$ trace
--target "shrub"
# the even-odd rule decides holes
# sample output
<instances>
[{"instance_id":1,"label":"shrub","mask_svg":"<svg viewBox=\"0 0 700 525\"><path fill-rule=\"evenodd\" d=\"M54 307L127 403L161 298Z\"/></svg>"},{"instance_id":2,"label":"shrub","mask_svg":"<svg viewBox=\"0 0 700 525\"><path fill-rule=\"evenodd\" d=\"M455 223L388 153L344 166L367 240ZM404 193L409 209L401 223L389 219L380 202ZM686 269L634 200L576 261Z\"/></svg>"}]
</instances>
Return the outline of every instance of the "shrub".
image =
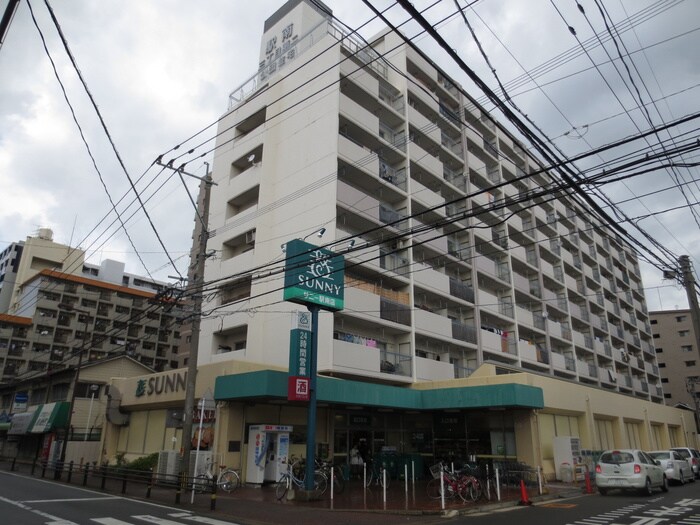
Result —
<instances>
[{"instance_id":1,"label":"shrub","mask_svg":"<svg viewBox=\"0 0 700 525\"><path fill-rule=\"evenodd\" d=\"M126 468L131 470L148 471L155 468L157 466L159 453L155 451L155 453L135 459L126 465Z\"/></svg>"}]
</instances>

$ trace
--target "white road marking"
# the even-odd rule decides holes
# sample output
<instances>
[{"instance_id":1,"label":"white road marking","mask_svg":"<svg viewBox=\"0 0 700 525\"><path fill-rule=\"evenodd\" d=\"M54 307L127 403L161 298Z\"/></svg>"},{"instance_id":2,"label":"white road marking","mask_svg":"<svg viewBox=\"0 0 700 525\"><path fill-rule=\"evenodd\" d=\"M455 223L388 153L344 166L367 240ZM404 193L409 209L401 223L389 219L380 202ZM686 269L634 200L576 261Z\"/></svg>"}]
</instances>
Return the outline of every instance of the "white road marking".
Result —
<instances>
[{"instance_id":1,"label":"white road marking","mask_svg":"<svg viewBox=\"0 0 700 525\"><path fill-rule=\"evenodd\" d=\"M20 502L14 501L0 496L0 501L3 501L7 503L28 511L51 520L54 525L80 525L76 523L71 521L65 520L63 518L46 513L32 508Z\"/></svg>"},{"instance_id":2,"label":"white road marking","mask_svg":"<svg viewBox=\"0 0 700 525\"><path fill-rule=\"evenodd\" d=\"M122 499L115 496L104 496L106 497L82 498L62 498L54 499L32 500L22 500L22 503L43 503L66 502L75 502L90 501L107 500L111 500Z\"/></svg>"},{"instance_id":3,"label":"white road marking","mask_svg":"<svg viewBox=\"0 0 700 525\"><path fill-rule=\"evenodd\" d=\"M91 521L104 525L133 525L133 524L118 519L106 517L107 518L92 518Z\"/></svg>"},{"instance_id":4,"label":"white road marking","mask_svg":"<svg viewBox=\"0 0 700 525\"><path fill-rule=\"evenodd\" d=\"M75 491L77 491L104 496L103 492L83 488L70 485L65 485L58 482L35 478L20 474L0 471L0 475L11 476L31 480L42 483L50 484L54 486L59 486L69 488ZM181 510L172 506L155 503L147 501L137 500L120 496L111 496L115 499L120 499L154 507L175 511Z\"/></svg>"},{"instance_id":5,"label":"white road marking","mask_svg":"<svg viewBox=\"0 0 700 525\"><path fill-rule=\"evenodd\" d=\"M149 523L160 525L184 525L179 521L174 521L159 517L155 516L147 515L133 515L132 518Z\"/></svg>"},{"instance_id":6,"label":"white road marking","mask_svg":"<svg viewBox=\"0 0 700 525\"><path fill-rule=\"evenodd\" d=\"M238 525L237 523L228 521L223 521L212 518L201 516L193 515L189 517L184 517L186 520L207 525Z\"/></svg>"}]
</instances>

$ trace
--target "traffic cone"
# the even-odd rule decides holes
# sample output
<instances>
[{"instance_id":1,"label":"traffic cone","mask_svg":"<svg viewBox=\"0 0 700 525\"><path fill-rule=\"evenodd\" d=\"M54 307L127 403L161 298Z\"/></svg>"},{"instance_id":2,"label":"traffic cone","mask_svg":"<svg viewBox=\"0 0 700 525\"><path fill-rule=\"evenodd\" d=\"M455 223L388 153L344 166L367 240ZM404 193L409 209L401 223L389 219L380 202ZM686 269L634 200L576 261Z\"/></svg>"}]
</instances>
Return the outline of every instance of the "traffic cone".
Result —
<instances>
[{"instance_id":1,"label":"traffic cone","mask_svg":"<svg viewBox=\"0 0 700 525\"><path fill-rule=\"evenodd\" d=\"M529 500L528 496L527 491L524 480L521 480L520 484L521 492L521 498L518 504L523 506L526 505L530 505L533 503Z\"/></svg>"}]
</instances>

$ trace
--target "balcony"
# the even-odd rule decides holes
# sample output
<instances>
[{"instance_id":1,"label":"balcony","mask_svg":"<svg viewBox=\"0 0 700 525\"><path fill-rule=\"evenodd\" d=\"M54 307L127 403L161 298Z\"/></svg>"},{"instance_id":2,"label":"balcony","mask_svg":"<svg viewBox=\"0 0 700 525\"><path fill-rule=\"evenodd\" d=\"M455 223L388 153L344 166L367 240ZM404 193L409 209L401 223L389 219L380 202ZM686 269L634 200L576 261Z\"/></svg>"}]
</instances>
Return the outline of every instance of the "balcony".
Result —
<instances>
[{"instance_id":1,"label":"balcony","mask_svg":"<svg viewBox=\"0 0 700 525\"><path fill-rule=\"evenodd\" d=\"M416 371L416 377L418 380L429 381L433 381L451 379L455 379L455 372L453 364L428 358L416 357L415 359Z\"/></svg>"},{"instance_id":2,"label":"balcony","mask_svg":"<svg viewBox=\"0 0 700 525\"><path fill-rule=\"evenodd\" d=\"M437 209L436 211L443 214L445 213L444 208L438 208L445 204L445 199L439 194L428 188L416 180L411 180L411 195L414 200L420 203L427 208L432 209Z\"/></svg>"},{"instance_id":3,"label":"balcony","mask_svg":"<svg viewBox=\"0 0 700 525\"><path fill-rule=\"evenodd\" d=\"M414 263L415 270L413 272L414 281L416 285L426 289L433 290L446 295L449 294L449 277L441 272L437 271L428 265L420 263Z\"/></svg>"},{"instance_id":4,"label":"balcony","mask_svg":"<svg viewBox=\"0 0 700 525\"><path fill-rule=\"evenodd\" d=\"M424 170L436 177L441 178L443 177L443 163L436 157L426 151L421 146L411 141L410 148L410 160L415 163Z\"/></svg>"},{"instance_id":5,"label":"balcony","mask_svg":"<svg viewBox=\"0 0 700 525\"><path fill-rule=\"evenodd\" d=\"M415 330L434 336L438 335L443 337L448 338L452 332L452 321L447 317L424 310L420 309L416 309L414 313Z\"/></svg>"},{"instance_id":6,"label":"balcony","mask_svg":"<svg viewBox=\"0 0 700 525\"><path fill-rule=\"evenodd\" d=\"M502 331L500 333L482 327L480 331L482 351L488 351L493 353L506 354L514 356L516 353L516 345L512 338L512 334Z\"/></svg>"},{"instance_id":7,"label":"balcony","mask_svg":"<svg viewBox=\"0 0 700 525\"><path fill-rule=\"evenodd\" d=\"M411 376L410 357L406 356L406 360L398 358L398 354L380 351L377 347L345 340L333 339L333 360L332 369L335 371L366 376L374 376L378 377L383 373L388 373L399 376L403 376L404 380L408 382Z\"/></svg>"}]
</instances>

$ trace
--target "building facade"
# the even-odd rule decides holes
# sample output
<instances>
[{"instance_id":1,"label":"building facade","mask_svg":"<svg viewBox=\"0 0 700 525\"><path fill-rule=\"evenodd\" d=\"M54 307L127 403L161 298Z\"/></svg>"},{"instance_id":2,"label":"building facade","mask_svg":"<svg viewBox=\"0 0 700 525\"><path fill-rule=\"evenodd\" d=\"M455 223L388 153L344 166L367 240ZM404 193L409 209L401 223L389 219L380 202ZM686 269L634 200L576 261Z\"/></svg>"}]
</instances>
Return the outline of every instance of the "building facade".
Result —
<instances>
[{"instance_id":1,"label":"building facade","mask_svg":"<svg viewBox=\"0 0 700 525\"><path fill-rule=\"evenodd\" d=\"M227 279L210 308L225 313L203 323L200 363L242 358L273 364L287 362L288 333L270 327L289 324L289 313L279 313L282 294L280 280L251 278L246 269L271 267L284 257L280 245L302 236L346 255L346 309L320 319L320 373L400 384L465 377L485 361L493 361L659 402L664 402L637 260L632 248L594 219L575 197L536 190L552 187L552 180L522 146L444 74L388 32L377 39L371 49L349 36L339 43L342 31L329 14L305 2L290 2L268 21L261 51L261 66L253 92L233 91L240 99L222 119L213 176L220 184L212 190L210 248L220 251L221 259L206 261L205 281ZM320 240L312 233L322 228L326 234Z\"/></svg>"},{"instance_id":2,"label":"building facade","mask_svg":"<svg viewBox=\"0 0 700 525\"><path fill-rule=\"evenodd\" d=\"M2 362L2 382L7 383L74 364L82 348L86 362L96 361L116 354L128 355L155 370L177 368L177 357L180 339L178 318L182 315L182 305L173 302L155 301L156 294L107 282L45 269L35 275L19 287L17 310L21 315L0 314L0 358Z\"/></svg>"},{"instance_id":3,"label":"building facade","mask_svg":"<svg viewBox=\"0 0 700 525\"><path fill-rule=\"evenodd\" d=\"M339 463L347 462L352 445L363 440L374 454L398 451L426 458L472 457L516 459L541 466L553 477L552 436L578 436L587 450L632 446L655 449L697 440L694 426L687 424L685 412L665 406L637 258L630 246L597 219L576 196L564 191L533 156L447 75L388 31L375 38L371 46L345 31L320 2L289 0L265 22L258 72L232 93L229 111L220 119L213 169L209 246L218 256L206 260L204 282L217 284L205 294L199 349L198 395L209 389L218 403L216 437L226 465L244 466L250 424L293 425L292 445L301 445L307 437L305 404L287 400L291 321L302 307L283 301L284 280L281 272L288 240L303 239L345 256L344 310L320 313L318 327L319 418L316 433L326 453ZM144 400L123 398L127 410L138 411ZM120 441L140 429L121 427Z\"/></svg>"},{"instance_id":4,"label":"building facade","mask_svg":"<svg viewBox=\"0 0 700 525\"><path fill-rule=\"evenodd\" d=\"M700 391L700 355L692 322L690 310L657 311L650 312L650 316L656 353L661 376L666 404L674 406L680 404L696 410L696 392Z\"/></svg>"}]
</instances>

